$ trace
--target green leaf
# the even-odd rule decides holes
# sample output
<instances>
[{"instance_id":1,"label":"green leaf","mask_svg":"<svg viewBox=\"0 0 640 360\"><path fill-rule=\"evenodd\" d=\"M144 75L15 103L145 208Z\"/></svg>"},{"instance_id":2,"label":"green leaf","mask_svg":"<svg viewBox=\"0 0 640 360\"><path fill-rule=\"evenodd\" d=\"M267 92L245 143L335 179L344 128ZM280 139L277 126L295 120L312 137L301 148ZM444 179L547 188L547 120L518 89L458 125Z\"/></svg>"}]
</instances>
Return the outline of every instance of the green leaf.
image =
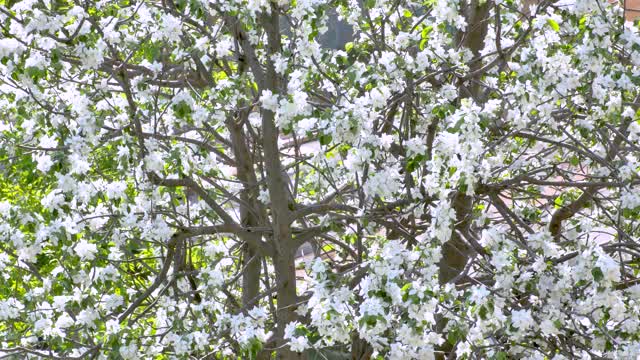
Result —
<instances>
[{"instance_id":1,"label":"green leaf","mask_svg":"<svg viewBox=\"0 0 640 360\"><path fill-rule=\"evenodd\" d=\"M189 115L191 114L192 110L190 106L186 103L186 102L182 101L172 107L174 111L176 116L180 119L184 119Z\"/></svg>"},{"instance_id":2,"label":"green leaf","mask_svg":"<svg viewBox=\"0 0 640 360\"><path fill-rule=\"evenodd\" d=\"M447 336L447 340L451 345L455 345L461 340L465 337L463 333L460 329L456 328L449 332Z\"/></svg>"},{"instance_id":3,"label":"green leaf","mask_svg":"<svg viewBox=\"0 0 640 360\"><path fill-rule=\"evenodd\" d=\"M593 277L595 281L600 282L604 277L604 275L602 271L599 267L595 267L591 272Z\"/></svg>"},{"instance_id":4,"label":"green leaf","mask_svg":"<svg viewBox=\"0 0 640 360\"><path fill-rule=\"evenodd\" d=\"M560 28L558 23L555 20L551 19L547 19L547 22L555 32L559 32Z\"/></svg>"},{"instance_id":5,"label":"green leaf","mask_svg":"<svg viewBox=\"0 0 640 360\"><path fill-rule=\"evenodd\" d=\"M564 202L564 197L561 195L554 199L554 206L556 209L562 207L562 206Z\"/></svg>"},{"instance_id":6,"label":"green leaf","mask_svg":"<svg viewBox=\"0 0 640 360\"><path fill-rule=\"evenodd\" d=\"M557 319L553 322L554 326L558 329L561 329L563 324L562 323L559 319Z\"/></svg>"},{"instance_id":7,"label":"green leaf","mask_svg":"<svg viewBox=\"0 0 640 360\"><path fill-rule=\"evenodd\" d=\"M499 351L494 355L492 359L495 360L507 360L508 358L507 353L502 351Z\"/></svg>"},{"instance_id":8,"label":"green leaf","mask_svg":"<svg viewBox=\"0 0 640 360\"><path fill-rule=\"evenodd\" d=\"M433 26L429 25L424 27L421 32L421 36L423 39L428 37L431 32L432 32L433 28Z\"/></svg>"},{"instance_id":9,"label":"green leaf","mask_svg":"<svg viewBox=\"0 0 640 360\"><path fill-rule=\"evenodd\" d=\"M308 41L312 41L313 40L318 36L319 32L319 30L318 29L314 27L312 31L308 36Z\"/></svg>"},{"instance_id":10,"label":"green leaf","mask_svg":"<svg viewBox=\"0 0 640 360\"><path fill-rule=\"evenodd\" d=\"M37 68L35 67L28 67L26 70L27 75L32 78L33 81L36 82L40 79L44 78L46 75L46 70Z\"/></svg>"},{"instance_id":11,"label":"green leaf","mask_svg":"<svg viewBox=\"0 0 640 360\"><path fill-rule=\"evenodd\" d=\"M350 52L353 48L354 46L353 42L348 42L345 44L345 48L346 52Z\"/></svg>"},{"instance_id":12,"label":"green leaf","mask_svg":"<svg viewBox=\"0 0 640 360\"><path fill-rule=\"evenodd\" d=\"M426 39L422 39L419 45L419 49L422 50L424 50L426 44L428 39L424 38Z\"/></svg>"},{"instance_id":13,"label":"green leaf","mask_svg":"<svg viewBox=\"0 0 640 360\"><path fill-rule=\"evenodd\" d=\"M420 50L424 50L425 46L427 43L429 38L429 34L432 32L433 28L433 26L427 26L423 28L421 32L421 39L422 39L419 44L419 46Z\"/></svg>"},{"instance_id":14,"label":"green leaf","mask_svg":"<svg viewBox=\"0 0 640 360\"><path fill-rule=\"evenodd\" d=\"M253 338L249 343L249 347L248 345L247 350L249 357L249 359L256 359L258 354L262 349L262 344L257 338Z\"/></svg>"},{"instance_id":15,"label":"green leaf","mask_svg":"<svg viewBox=\"0 0 640 360\"><path fill-rule=\"evenodd\" d=\"M51 52L51 60L53 63L57 63L60 61L60 57L61 53L59 49L52 49Z\"/></svg>"},{"instance_id":16,"label":"green leaf","mask_svg":"<svg viewBox=\"0 0 640 360\"><path fill-rule=\"evenodd\" d=\"M377 316L371 315L365 315L361 318L360 323L360 325L364 325L365 324L370 327L374 327L376 325L378 318Z\"/></svg>"},{"instance_id":17,"label":"green leaf","mask_svg":"<svg viewBox=\"0 0 640 360\"><path fill-rule=\"evenodd\" d=\"M348 78L350 82L355 82L357 75L354 71L348 71L347 74L347 78Z\"/></svg>"},{"instance_id":18,"label":"green leaf","mask_svg":"<svg viewBox=\"0 0 640 360\"><path fill-rule=\"evenodd\" d=\"M425 158L425 156L421 154L419 154L407 160L406 169L407 171L412 172L416 169L424 162Z\"/></svg>"},{"instance_id":19,"label":"green leaf","mask_svg":"<svg viewBox=\"0 0 640 360\"><path fill-rule=\"evenodd\" d=\"M478 313L481 319L485 320L487 319L487 315L488 311L486 307L482 306L480 306Z\"/></svg>"},{"instance_id":20,"label":"green leaf","mask_svg":"<svg viewBox=\"0 0 640 360\"><path fill-rule=\"evenodd\" d=\"M586 28L586 24L587 18L586 16L582 16L579 21L579 28L580 30L584 30Z\"/></svg>"},{"instance_id":21,"label":"green leaf","mask_svg":"<svg viewBox=\"0 0 640 360\"><path fill-rule=\"evenodd\" d=\"M574 166L578 166L580 161L580 159L576 156L572 156L570 159L570 164Z\"/></svg>"}]
</instances>

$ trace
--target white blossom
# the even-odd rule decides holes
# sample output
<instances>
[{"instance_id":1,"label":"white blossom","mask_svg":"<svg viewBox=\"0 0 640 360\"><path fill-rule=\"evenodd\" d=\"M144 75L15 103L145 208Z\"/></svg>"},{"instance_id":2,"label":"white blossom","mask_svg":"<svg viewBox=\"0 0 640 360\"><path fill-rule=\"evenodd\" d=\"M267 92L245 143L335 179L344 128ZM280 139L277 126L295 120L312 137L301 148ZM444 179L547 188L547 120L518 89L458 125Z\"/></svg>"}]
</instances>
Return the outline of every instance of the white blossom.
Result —
<instances>
[{"instance_id":1,"label":"white blossom","mask_svg":"<svg viewBox=\"0 0 640 360\"><path fill-rule=\"evenodd\" d=\"M77 255L83 260L91 260L95 259L95 256L97 252L97 248L96 244L89 243L85 240L81 240L76 244L74 249Z\"/></svg>"}]
</instances>

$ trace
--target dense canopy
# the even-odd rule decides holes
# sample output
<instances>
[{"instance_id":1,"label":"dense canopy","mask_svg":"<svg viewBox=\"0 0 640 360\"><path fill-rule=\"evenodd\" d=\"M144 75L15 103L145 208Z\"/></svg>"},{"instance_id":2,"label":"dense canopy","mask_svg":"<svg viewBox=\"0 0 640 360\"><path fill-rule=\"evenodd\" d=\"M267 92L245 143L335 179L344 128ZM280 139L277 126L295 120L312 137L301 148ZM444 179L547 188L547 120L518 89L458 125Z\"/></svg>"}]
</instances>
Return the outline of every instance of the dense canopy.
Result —
<instances>
[{"instance_id":1,"label":"dense canopy","mask_svg":"<svg viewBox=\"0 0 640 360\"><path fill-rule=\"evenodd\" d=\"M0 357L20 359L478 359L633 359L640 351L640 31L618 3L604 0L549 1L487 0L0 0ZM324 40L340 26L348 40L329 46Z\"/></svg>"}]
</instances>

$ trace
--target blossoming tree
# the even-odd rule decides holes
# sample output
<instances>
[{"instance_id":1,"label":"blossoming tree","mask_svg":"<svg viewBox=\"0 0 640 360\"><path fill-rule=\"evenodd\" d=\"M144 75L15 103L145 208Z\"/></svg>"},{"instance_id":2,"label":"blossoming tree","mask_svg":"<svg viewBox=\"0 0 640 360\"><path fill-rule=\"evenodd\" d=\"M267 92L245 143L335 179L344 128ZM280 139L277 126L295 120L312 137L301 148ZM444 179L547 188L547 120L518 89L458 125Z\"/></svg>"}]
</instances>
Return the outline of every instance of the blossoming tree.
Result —
<instances>
[{"instance_id":1,"label":"blossoming tree","mask_svg":"<svg viewBox=\"0 0 640 360\"><path fill-rule=\"evenodd\" d=\"M622 8L608 1L428 0L231 0L93 1L63 0L0 0L0 355L4 358L105 359L430 359L435 358L628 359L640 353L640 177L640 34L633 22L625 22ZM333 15L351 26L354 39L339 50L322 47L319 40ZM296 261L302 245L313 253Z\"/></svg>"}]
</instances>

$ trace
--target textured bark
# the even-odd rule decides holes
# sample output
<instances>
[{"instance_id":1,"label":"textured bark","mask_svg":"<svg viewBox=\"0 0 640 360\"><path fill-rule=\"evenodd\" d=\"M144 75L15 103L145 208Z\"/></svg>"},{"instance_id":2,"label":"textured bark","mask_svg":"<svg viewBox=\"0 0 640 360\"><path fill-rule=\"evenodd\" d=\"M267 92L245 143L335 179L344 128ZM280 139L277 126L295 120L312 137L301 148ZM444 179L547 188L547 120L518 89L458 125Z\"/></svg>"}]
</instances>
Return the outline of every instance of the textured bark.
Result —
<instances>
[{"instance_id":1,"label":"textured bark","mask_svg":"<svg viewBox=\"0 0 640 360\"><path fill-rule=\"evenodd\" d=\"M274 260L274 265L277 284L278 288L277 295L277 339L276 346L280 348L277 354L277 359L282 360L301 360L307 358L303 353L296 353L291 351L286 348L281 348L285 342L283 339L284 329L287 324L296 320L298 315L295 312L297 299L296 290L296 276L293 252L289 252L285 254L278 254Z\"/></svg>"},{"instance_id":2,"label":"textured bark","mask_svg":"<svg viewBox=\"0 0 640 360\"><path fill-rule=\"evenodd\" d=\"M462 48L466 48L470 49L476 58L480 55L480 51L484 46L484 40L487 33L489 21L488 22L489 11L493 5L491 1L483 0L474 0L467 2L461 2L461 7L460 11L465 18L467 23L466 31L459 33L458 40L458 46ZM481 100L482 96L481 91L480 81L483 74L480 73L468 80L469 85L461 87L468 88L460 90L460 97L463 98L471 95L476 101ZM475 61L470 63L470 73L474 73L482 67L482 61Z\"/></svg>"},{"instance_id":3,"label":"textured bark","mask_svg":"<svg viewBox=\"0 0 640 360\"><path fill-rule=\"evenodd\" d=\"M473 207L473 202L471 197L459 192L454 196L453 203L453 207L456 213L456 223L450 240L443 244L442 249L442 258L439 267L439 279L441 284L445 284L455 279L460 275L468 261L468 258L473 248L459 235L467 233L471 222L471 214Z\"/></svg>"},{"instance_id":4,"label":"textured bark","mask_svg":"<svg viewBox=\"0 0 640 360\"><path fill-rule=\"evenodd\" d=\"M262 151L267 188L270 199L270 223L265 219L262 225L268 225L272 229L269 241L274 253L269 254L272 258L275 271L276 290L276 330L271 344L275 345L277 359L287 360L292 359L304 359L305 355L296 353L289 350L283 337L285 328L288 323L296 320L296 304L297 300L295 270L295 249L290 227L292 216L293 205L289 190L288 180L282 166L278 144L279 132L275 122L275 113L262 108L261 135ZM225 23L231 28L237 41L244 52L245 60L256 80L260 91L268 90L275 94L280 94L280 80L270 59L264 64L260 64L255 54L255 50L248 40L238 20L229 14L225 19ZM266 49L268 56L281 52L281 36L277 9L272 8L270 14L262 14L259 20L267 36L267 44ZM250 276L246 275L247 294L252 294L256 290L250 282ZM251 253L246 252L245 257L251 258Z\"/></svg>"},{"instance_id":5,"label":"textured bark","mask_svg":"<svg viewBox=\"0 0 640 360\"><path fill-rule=\"evenodd\" d=\"M370 344L360 338L356 332L352 336L351 360L370 360L373 353L373 349Z\"/></svg>"},{"instance_id":6,"label":"textured bark","mask_svg":"<svg viewBox=\"0 0 640 360\"><path fill-rule=\"evenodd\" d=\"M296 291L295 250L290 227L291 219L290 200L289 187L281 162L278 144L279 132L275 122L275 114L268 110L263 110L262 114L263 150L268 189L270 197L272 217L273 236L272 240L276 250L273 260L276 278L277 294L277 310L276 333L277 359L283 360L304 359L304 355L290 351L288 347L284 346L286 342L283 338L285 326L297 318L296 309L297 296ZM276 9L272 9L271 14L262 16L262 23L268 38L267 53L271 55L279 53L281 49L281 36L279 26L279 17ZM264 90L269 90L276 94L280 93L280 83L271 59L266 64Z\"/></svg>"},{"instance_id":7,"label":"textured bark","mask_svg":"<svg viewBox=\"0 0 640 360\"><path fill-rule=\"evenodd\" d=\"M251 157L246 136L243 131L242 125L248 115L247 111L242 111L239 115L241 122L237 125L231 118L227 123L230 133L230 138L233 145L233 149L236 165L237 177L243 184L243 188L240 195L240 209L241 225L249 227L259 226L265 217L263 206L257 201L258 193L258 185L254 170L254 163ZM252 301L259 295L260 287L261 258L265 254L260 254L257 250L252 248L250 244L261 240L260 233L246 234L245 237L250 238L243 246L243 269L244 269L242 281L242 303L243 309L248 310L251 306Z\"/></svg>"}]
</instances>

